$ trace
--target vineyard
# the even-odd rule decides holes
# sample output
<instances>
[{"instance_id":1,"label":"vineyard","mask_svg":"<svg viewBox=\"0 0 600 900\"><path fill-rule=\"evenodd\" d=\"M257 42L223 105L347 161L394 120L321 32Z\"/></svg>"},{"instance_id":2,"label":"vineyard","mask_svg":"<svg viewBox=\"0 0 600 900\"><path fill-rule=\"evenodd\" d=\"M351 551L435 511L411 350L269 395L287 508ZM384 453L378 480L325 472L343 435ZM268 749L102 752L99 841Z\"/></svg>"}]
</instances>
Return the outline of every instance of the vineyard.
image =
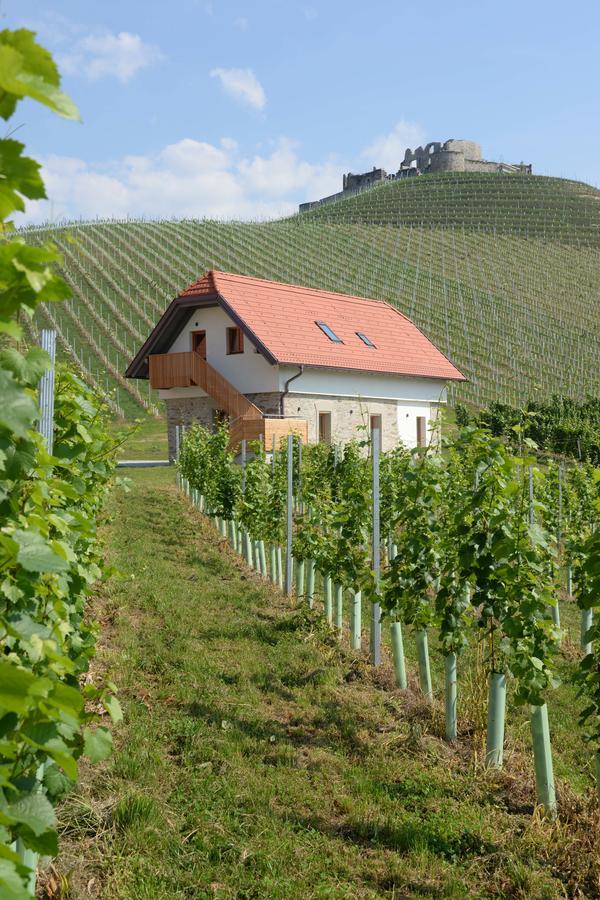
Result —
<instances>
[{"instance_id":1,"label":"vineyard","mask_svg":"<svg viewBox=\"0 0 600 900\"><path fill-rule=\"evenodd\" d=\"M78 223L23 230L28 243L55 242L63 256L62 272L74 295L66 304L41 306L31 326L31 336L42 326L57 328L61 355L75 362L86 380L108 392L115 408L129 418L144 409L156 410L157 399L146 384L123 379L126 366L170 300L182 288L210 268L389 300L406 313L469 378L469 383L453 389L451 399L484 406L495 400L516 403L554 393L577 399L598 394L600 249L600 191L576 182L530 176L430 175L382 186L312 212L277 222L247 223L188 220Z\"/></svg>"},{"instance_id":2,"label":"vineyard","mask_svg":"<svg viewBox=\"0 0 600 900\"><path fill-rule=\"evenodd\" d=\"M257 571L291 594L294 567L296 597L313 607L317 577L320 582L324 616L340 637L344 630L344 595L350 598L347 624L352 650L362 650L363 602L371 606L370 655L375 666L381 659L381 609L390 627L397 687L407 690L403 631L408 627L417 650L421 694L433 700L428 634L434 630L445 665L445 736L449 742L458 738L462 659L479 655L489 681L485 762L490 767L502 767L508 680L512 681L512 703L529 705L538 801L546 816L556 816L556 799L546 701L558 683L555 667L561 644L560 577L566 571L568 595L573 591L580 609L580 663L569 668L569 680L580 687L582 740L592 742L594 768L600 793L600 695L598 691L598 622L593 622L593 610L599 606L597 541L600 504L600 473L585 465L535 465L533 441L521 432L521 454L513 456L501 439L469 426L446 444L444 452L397 449L379 456L379 431L373 430L368 459L357 442L336 448L320 444L302 448L293 437L268 461L260 443L242 469L234 462L225 425L213 434L199 425L183 432L178 459L182 482L195 504L212 516L218 529Z\"/></svg>"}]
</instances>

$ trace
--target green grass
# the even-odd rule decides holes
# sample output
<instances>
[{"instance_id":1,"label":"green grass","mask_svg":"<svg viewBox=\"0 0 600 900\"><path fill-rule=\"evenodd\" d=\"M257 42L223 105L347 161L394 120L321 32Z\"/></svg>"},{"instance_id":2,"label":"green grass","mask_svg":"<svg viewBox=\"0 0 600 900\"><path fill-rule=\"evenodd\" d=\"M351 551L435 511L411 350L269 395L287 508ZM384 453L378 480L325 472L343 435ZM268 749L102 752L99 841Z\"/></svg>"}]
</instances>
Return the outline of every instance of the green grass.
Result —
<instances>
[{"instance_id":1,"label":"green grass","mask_svg":"<svg viewBox=\"0 0 600 900\"><path fill-rule=\"evenodd\" d=\"M473 764L473 747L479 738L470 733L481 691L477 678L461 681L461 740L452 748L441 739L442 719L439 702L429 707L414 688L402 694L394 688L389 658L377 672L330 633L318 608L311 612L280 595L243 566L207 523L173 487L173 470L134 471L132 493L113 493L105 532L109 559L120 572L99 593L93 606L103 625L96 670L116 680L126 721L115 729L116 754L105 765L83 769L81 784L60 809L62 852L54 867L67 885L63 897L144 898L212 898L533 897L596 896L600 871L597 846L598 809L568 785L572 768L568 760L558 789L563 819L558 825L542 824L533 813L533 779L524 739L511 737L505 772L491 775ZM525 729L518 717L510 723L510 736ZM561 714L573 722L568 696Z\"/></svg>"},{"instance_id":2,"label":"green grass","mask_svg":"<svg viewBox=\"0 0 600 900\"><path fill-rule=\"evenodd\" d=\"M83 364L87 377L108 391L127 416L158 400L155 392L148 392L146 383L123 380L123 373L169 301L206 269L213 268L388 300L410 317L470 379L452 392L452 396L483 406L496 399L516 403L557 393L579 398L600 391L600 328L598 294L600 279L600 191L581 183L535 176L430 175L386 184L314 212L271 223L183 221L89 223L24 231L31 242L54 239L64 254L63 270L73 290L73 300L38 310L33 326L58 326L60 351Z\"/></svg>"},{"instance_id":3,"label":"green grass","mask_svg":"<svg viewBox=\"0 0 600 900\"><path fill-rule=\"evenodd\" d=\"M114 433L125 437L125 441L118 449L117 458L131 460L168 460L167 428L165 419L161 417L140 416L139 420L133 425L116 421L112 427Z\"/></svg>"}]
</instances>

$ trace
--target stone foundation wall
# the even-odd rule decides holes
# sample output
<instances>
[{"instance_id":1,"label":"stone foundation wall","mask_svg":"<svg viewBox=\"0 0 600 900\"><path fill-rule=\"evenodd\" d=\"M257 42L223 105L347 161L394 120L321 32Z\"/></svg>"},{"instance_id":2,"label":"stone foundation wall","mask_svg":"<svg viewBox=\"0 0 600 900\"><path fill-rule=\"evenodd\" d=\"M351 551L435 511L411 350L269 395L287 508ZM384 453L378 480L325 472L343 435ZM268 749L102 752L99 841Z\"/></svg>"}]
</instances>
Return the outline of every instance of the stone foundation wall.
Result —
<instances>
[{"instance_id":1,"label":"stone foundation wall","mask_svg":"<svg viewBox=\"0 0 600 900\"><path fill-rule=\"evenodd\" d=\"M169 458L172 462L176 457L176 444L175 429L177 425L188 425L199 423L208 427L212 427L214 419L214 406L210 398L206 396L176 399L167 399L165 402L167 417L168 447Z\"/></svg>"},{"instance_id":2,"label":"stone foundation wall","mask_svg":"<svg viewBox=\"0 0 600 900\"><path fill-rule=\"evenodd\" d=\"M348 397L319 397L307 394L289 394L284 399L284 415L303 418L308 421L308 443L316 443L318 439L318 413L331 413L331 429L332 441L343 443L355 438L365 438L370 431L370 415L380 415L382 427L382 450L388 450L397 445L399 441L397 401L393 399L387 400L364 400ZM358 428L366 425L366 431Z\"/></svg>"},{"instance_id":3,"label":"stone foundation wall","mask_svg":"<svg viewBox=\"0 0 600 900\"><path fill-rule=\"evenodd\" d=\"M326 397L309 394L289 394L284 397L283 412L285 416L306 419L308 423L308 443L317 443L319 413L331 413L331 435L334 442L344 443L357 438L365 438L370 430L370 416L381 415L382 433L382 449L386 451L396 446L400 441L398 400L393 399L379 400L332 396ZM210 398L206 396L166 400L169 457L172 461L176 455L175 429L177 425L188 425L199 423L211 428L214 424L215 408ZM246 395L267 415L279 415L280 393L274 392ZM428 421L437 415L437 404L425 402L417 410L408 405L402 407L402 414L410 415L410 427L413 431L414 414L425 415ZM412 440L409 433L407 440Z\"/></svg>"},{"instance_id":4,"label":"stone foundation wall","mask_svg":"<svg viewBox=\"0 0 600 900\"><path fill-rule=\"evenodd\" d=\"M253 403L267 416L275 416L280 414L280 400L281 394L278 392L263 392L261 393L249 393L244 395Z\"/></svg>"}]
</instances>

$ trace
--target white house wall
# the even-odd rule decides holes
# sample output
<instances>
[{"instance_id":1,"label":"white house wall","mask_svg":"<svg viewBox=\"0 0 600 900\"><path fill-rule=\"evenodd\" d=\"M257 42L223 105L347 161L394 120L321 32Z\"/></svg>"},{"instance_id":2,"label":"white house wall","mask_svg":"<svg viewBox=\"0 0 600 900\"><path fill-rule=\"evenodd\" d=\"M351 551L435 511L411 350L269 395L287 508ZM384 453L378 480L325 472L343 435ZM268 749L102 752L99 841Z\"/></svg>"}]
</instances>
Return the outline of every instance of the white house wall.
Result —
<instances>
[{"instance_id":1,"label":"white house wall","mask_svg":"<svg viewBox=\"0 0 600 900\"><path fill-rule=\"evenodd\" d=\"M428 403L446 402L445 381L438 379L419 378L339 370L307 367L301 375L289 384L289 392L327 396L353 396L362 398L420 401ZM279 390L283 391L287 380L299 372L299 366L279 366Z\"/></svg>"},{"instance_id":2,"label":"white house wall","mask_svg":"<svg viewBox=\"0 0 600 900\"><path fill-rule=\"evenodd\" d=\"M206 361L212 366L242 393L269 392L278 390L278 381L277 366L273 366L260 354L255 352L255 348L246 336L244 336L244 353L230 355L226 354L226 329L235 324L220 307L200 308L191 313L187 322L169 349L169 352L188 352L192 349L191 332L199 330L206 330Z\"/></svg>"}]
</instances>

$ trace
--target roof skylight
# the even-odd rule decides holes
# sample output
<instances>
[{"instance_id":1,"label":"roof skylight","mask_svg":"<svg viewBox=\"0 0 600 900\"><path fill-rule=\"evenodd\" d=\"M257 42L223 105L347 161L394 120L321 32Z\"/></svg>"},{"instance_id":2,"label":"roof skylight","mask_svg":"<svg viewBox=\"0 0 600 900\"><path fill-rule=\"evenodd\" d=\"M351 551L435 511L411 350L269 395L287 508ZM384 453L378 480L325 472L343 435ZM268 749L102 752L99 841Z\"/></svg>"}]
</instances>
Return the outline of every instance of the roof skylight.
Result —
<instances>
[{"instance_id":1,"label":"roof skylight","mask_svg":"<svg viewBox=\"0 0 600 900\"><path fill-rule=\"evenodd\" d=\"M376 346L365 333L357 331L356 334L366 346L376 349Z\"/></svg>"},{"instance_id":2,"label":"roof skylight","mask_svg":"<svg viewBox=\"0 0 600 900\"><path fill-rule=\"evenodd\" d=\"M321 321L315 321L317 325L330 340L335 343L344 343L329 326L325 322Z\"/></svg>"}]
</instances>

